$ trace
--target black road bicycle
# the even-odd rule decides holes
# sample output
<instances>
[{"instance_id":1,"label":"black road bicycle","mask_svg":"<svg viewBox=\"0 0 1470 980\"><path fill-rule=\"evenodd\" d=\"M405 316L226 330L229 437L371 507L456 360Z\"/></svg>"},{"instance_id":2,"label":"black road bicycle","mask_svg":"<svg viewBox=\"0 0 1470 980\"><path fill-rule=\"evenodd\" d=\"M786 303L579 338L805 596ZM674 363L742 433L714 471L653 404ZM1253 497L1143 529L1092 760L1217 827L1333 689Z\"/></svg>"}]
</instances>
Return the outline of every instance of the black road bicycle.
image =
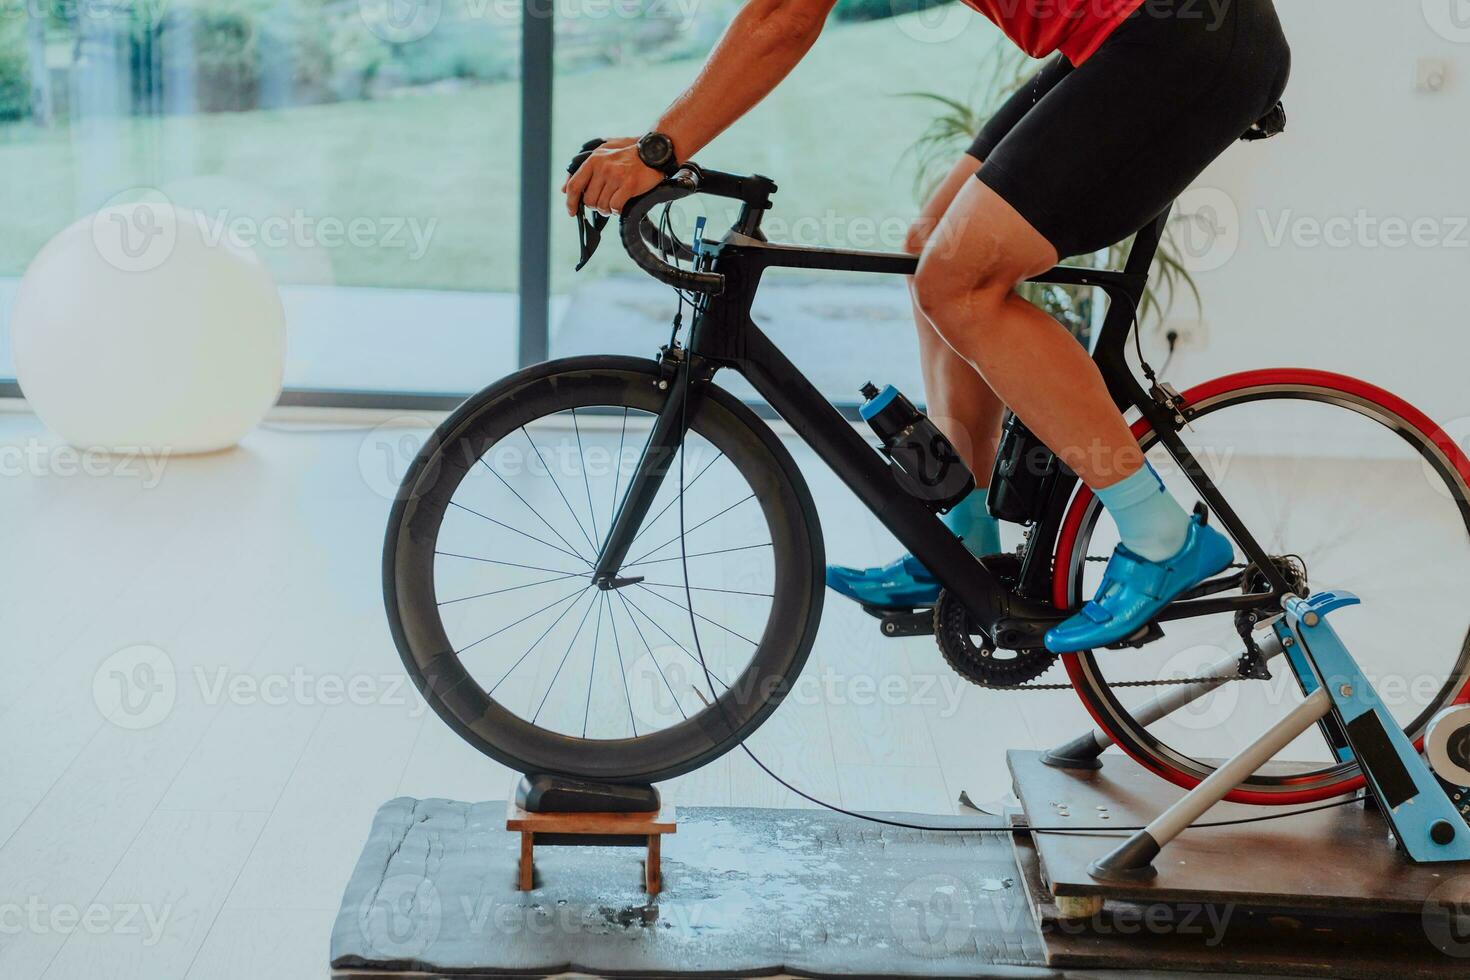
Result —
<instances>
[{"instance_id":1,"label":"black road bicycle","mask_svg":"<svg viewBox=\"0 0 1470 980\"><path fill-rule=\"evenodd\" d=\"M992 493L1028 532L1020 551L976 561L938 519L941 507L817 391L751 318L752 301L768 268L912 275L916 257L768 243L760 230L776 184L689 165L624 209L620 240L640 267L694 304L685 345L676 336L655 360L609 355L559 359L524 369L475 394L439 427L411 466L391 513L383 562L386 609L402 659L430 705L465 740L510 768L607 780L666 780L711 762L752 734L791 689L813 648L824 599L824 544L816 507L796 461L768 424L717 384L719 370L737 371L895 538L934 571L945 591L937 607L889 621L890 634L927 622L951 667L981 686L1022 691L1062 687L1043 678L1061 660L1067 679L1105 736L1157 774L1188 787L1301 699L1313 680L1305 662L1264 658L1254 640L1288 593L1309 594L1313 581L1359 593L1375 614L1338 622L1353 651L1411 738L1445 705L1469 699L1470 609L1460 590L1470 578L1470 462L1446 432L1405 402L1365 382L1313 369L1251 370L1181 392L1129 366L1129 339L1168 212L1137 234L1122 272L1061 266L1036 281L1102 290L1110 304L1093 353L1119 407L1132 414L1139 442L1180 500L1196 499L1237 544L1237 564L1180 599L1121 648L1054 658L1041 637L1092 593L1117 535L1091 493L1018 423L1008 428ZM1335 796L1362 785L1357 766L1330 722L1230 795L1242 803L1293 804ZM650 213L696 192L739 202L739 217L721 240L684 244ZM583 222L583 264L595 249L603 221ZM1282 329L1332 329L1332 324L1282 323Z\"/></svg>"}]
</instances>

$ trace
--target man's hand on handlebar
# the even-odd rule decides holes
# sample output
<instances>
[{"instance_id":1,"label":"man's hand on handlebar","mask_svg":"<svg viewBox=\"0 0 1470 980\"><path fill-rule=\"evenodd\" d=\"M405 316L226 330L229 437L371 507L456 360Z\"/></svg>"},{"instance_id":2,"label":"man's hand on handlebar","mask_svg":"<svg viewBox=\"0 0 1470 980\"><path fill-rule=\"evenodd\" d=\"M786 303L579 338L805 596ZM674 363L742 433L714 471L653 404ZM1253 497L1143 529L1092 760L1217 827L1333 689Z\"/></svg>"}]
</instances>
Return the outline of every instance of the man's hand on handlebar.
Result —
<instances>
[{"instance_id":1,"label":"man's hand on handlebar","mask_svg":"<svg viewBox=\"0 0 1470 980\"><path fill-rule=\"evenodd\" d=\"M602 214L620 214L627 201L652 189L664 179L664 175L644 164L638 153L636 138L622 137L608 140L592 152L578 169L563 185L568 215L576 216L580 204Z\"/></svg>"}]
</instances>

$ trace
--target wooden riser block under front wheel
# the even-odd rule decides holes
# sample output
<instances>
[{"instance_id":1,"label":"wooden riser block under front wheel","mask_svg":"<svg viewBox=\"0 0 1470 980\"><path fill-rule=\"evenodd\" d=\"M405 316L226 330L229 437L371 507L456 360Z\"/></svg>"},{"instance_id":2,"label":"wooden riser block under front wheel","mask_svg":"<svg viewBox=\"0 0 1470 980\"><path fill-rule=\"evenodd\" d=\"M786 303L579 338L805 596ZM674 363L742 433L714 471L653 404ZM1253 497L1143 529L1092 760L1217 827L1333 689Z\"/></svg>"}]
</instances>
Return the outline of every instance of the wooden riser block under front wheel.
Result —
<instances>
[{"instance_id":1,"label":"wooden riser block under front wheel","mask_svg":"<svg viewBox=\"0 0 1470 980\"><path fill-rule=\"evenodd\" d=\"M507 804L506 830L521 834L518 873L518 889L526 892L535 888L534 851L535 846L645 846L644 879L646 892L651 896L658 894L661 888L661 838L663 834L677 832L676 807L666 800L658 811L643 813L542 813L526 811L512 799Z\"/></svg>"}]
</instances>

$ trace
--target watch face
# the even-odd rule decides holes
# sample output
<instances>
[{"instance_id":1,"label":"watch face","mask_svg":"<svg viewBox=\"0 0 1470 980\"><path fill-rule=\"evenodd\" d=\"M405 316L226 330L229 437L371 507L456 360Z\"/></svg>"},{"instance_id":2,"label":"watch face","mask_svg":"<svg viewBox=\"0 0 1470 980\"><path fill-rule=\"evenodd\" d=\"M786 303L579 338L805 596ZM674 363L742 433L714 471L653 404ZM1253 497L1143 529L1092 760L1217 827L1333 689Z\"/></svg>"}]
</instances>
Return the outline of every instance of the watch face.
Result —
<instances>
[{"instance_id":1,"label":"watch face","mask_svg":"<svg viewBox=\"0 0 1470 980\"><path fill-rule=\"evenodd\" d=\"M644 136L639 142L639 153L645 163L654 168L663 168L671 162L673 154L672 142L665 136L655 133L651 133Z\"/></svg>"}]
</instances>

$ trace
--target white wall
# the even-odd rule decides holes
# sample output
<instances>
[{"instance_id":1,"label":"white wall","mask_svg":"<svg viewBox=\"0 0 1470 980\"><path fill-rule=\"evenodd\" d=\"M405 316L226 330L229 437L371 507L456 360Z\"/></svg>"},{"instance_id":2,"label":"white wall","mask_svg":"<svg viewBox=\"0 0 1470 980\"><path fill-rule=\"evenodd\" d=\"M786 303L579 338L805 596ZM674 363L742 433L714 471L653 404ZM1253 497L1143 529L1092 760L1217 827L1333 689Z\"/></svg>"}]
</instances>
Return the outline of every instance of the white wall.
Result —
<instances>
[{"instance_id":1,"label":"white wall","mask_svg":"<svg viewBox=\"0 0 1470 980\"><path fill-rule=\"evenodd\" d=\"M1267 143L1238 145L1204 175L1196 186L1223 190L1239 211L1240 246L1222 268L1197 274L1205 300L1208 340L1203 351L1181 353L1170 375L1181 386L1223 373L1263 366L1313 366L1358 375L1399 393L1445 424L1470 414L1470 140L1470 0L1277 0L1294 53L1293 77L1285 99L1290 117L1289 132ZM1349 228L1350 248L1283 243L1273 248L1266 229L1289 217L1298 228L1355 215L1361 210L1374 221L1433 219L1433 235L1445 244L1388 247ZM1417 60L1426 57L1446 59L1452 67L1447 87L1437 95L1416 92ZM1457 43L1432 28L1429 15L1437 10L1444 25L1455 10L1463 26Z\"/></svg>"}]
</instances>

